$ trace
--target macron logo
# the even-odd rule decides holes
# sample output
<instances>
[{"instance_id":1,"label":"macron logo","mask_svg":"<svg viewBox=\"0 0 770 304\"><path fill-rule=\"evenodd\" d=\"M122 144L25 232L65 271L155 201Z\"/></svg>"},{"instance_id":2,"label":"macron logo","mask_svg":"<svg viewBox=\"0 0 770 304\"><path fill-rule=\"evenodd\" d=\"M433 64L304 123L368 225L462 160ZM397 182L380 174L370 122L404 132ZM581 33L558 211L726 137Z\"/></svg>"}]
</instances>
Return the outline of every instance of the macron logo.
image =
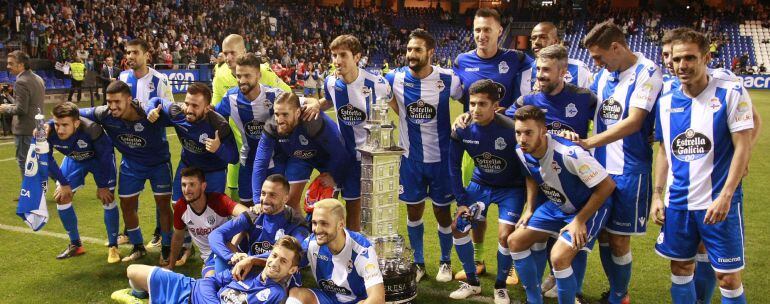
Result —
<instances>
[{"instance_id":1,"label":"macron logo","mask_svg":"<svg viewBox=\"0 0 770 304\"><path fill-rule=\"evenodd\" d=\"M478 67L471 67L473 68L468 67L470 68L465 68L465 71L468 72L476 72L480 71L480 68Z\"/></svg>"},{"instance_id":2,"label":"macron logo","mask_svg":"<svg viewBox=\"0 0 770 304\"><path fill-rule=\"evenodd\" d=\"M718 258L718 261L721 263L728 263L739 262L741 261L741 257L732 257L728 258Z\"/></svg>"}]
</instances>

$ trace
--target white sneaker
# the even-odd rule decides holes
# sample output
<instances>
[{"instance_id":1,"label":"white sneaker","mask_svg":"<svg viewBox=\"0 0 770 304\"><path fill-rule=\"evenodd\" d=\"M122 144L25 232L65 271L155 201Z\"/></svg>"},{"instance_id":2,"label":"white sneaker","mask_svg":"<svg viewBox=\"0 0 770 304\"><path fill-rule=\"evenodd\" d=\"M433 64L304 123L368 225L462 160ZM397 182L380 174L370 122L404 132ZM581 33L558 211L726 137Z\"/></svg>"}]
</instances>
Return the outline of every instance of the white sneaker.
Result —
<instances>
[{"instance_id":1,"label":"white sneaker","mask_svg":"<svg viewBox=\"0 0 770 304\"><path fill-rule=\"evenodd\" d=\"M556 286L554 285L551 289L547 290L543 295L547 298L558 298L558 290Z\"/></svg>"},{"instance_id":2,"label":"white sneaker","mask_svg":"<svg viewBox=\"0 0 770 304\"><path fill-rule=\"evenodd\" d=\"M507 289L503 288L501 289L495 289L494 292L494 303L497 304L510 304L511 302L508 294Z\"/></svg>"},{"instance_id":3,"label":"white sneaker","mask_svg":"<svg viewBox=\"0 0 770 304\"><path fill-rule=\"evenodd\" d=\"M453 275L451 268L451 265L447 263L440 263L440 264L437 275L436 276L436 281L439 282L448 282L452 281Z\"/></svg>"},{"instance_id":4,"label":"white sneaker","mask_svg":"<svg viewBox=\"0 0 770 304\"><path fill-rule=\"evenodd\" d=\"M416 282L420 282L422 278L426 275L426 272L423 266L422 266L415 264L416 272Z\"/></svg>"},{"instance_id":5,"label":"white sneaker","mask_svg":"<svg viewBox=\"0 0 770 304\"><path fill-rule=\"evenodd\" d=\"M481 286L473 286L465 282L461 282L460 288L449 294L450 298L455 299L465 299L473 295L477 295L481 293Z\"/></svg>"}]
</instances>

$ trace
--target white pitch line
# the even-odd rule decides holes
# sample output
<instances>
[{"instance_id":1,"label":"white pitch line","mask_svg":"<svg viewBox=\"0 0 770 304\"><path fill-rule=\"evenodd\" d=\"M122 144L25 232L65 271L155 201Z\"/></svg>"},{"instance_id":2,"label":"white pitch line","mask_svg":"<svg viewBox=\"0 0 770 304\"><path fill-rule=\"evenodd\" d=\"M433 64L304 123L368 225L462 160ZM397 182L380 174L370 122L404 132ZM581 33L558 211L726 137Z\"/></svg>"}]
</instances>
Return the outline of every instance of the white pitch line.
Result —
<instances>
[{"instance_id":1,"label":"white pitch line","mask_svg":"<svg viewBox=\"0 0 770 304\"><path fill-rule=\"evenodd\" d=\"M12 160L16 160L16 158L14 157L12 158L0 159L0 162L10 161Z\"/></svg>"},{"instance_id":2,"label":"white pitch line","mask_svg":"<svg viewBox=\"0 0 770 304\"><path fill-rule=\"evenodd\" d=\"M8 141L10 142L6 142L0 143L0 146L9 145L14 144L14 142L12 141Z\"/></svg>"},{"instance_id":3,"label":"white pitch line","mask_svg":"<svg viewBox=\"0 0 770 304\"><path fill-rule=\"evenodd\" d=\"M58 238L66 240L69 240L69 236L66 234L53 232L43 231L38 231L36 232L27 227L15 226L10 225L0 224L0 229L17 232L23 233L40 235ZM90 237L82 236L80 238L82 242L84 242L103 245L107 240Z\"/></svg>"}]
</instances>

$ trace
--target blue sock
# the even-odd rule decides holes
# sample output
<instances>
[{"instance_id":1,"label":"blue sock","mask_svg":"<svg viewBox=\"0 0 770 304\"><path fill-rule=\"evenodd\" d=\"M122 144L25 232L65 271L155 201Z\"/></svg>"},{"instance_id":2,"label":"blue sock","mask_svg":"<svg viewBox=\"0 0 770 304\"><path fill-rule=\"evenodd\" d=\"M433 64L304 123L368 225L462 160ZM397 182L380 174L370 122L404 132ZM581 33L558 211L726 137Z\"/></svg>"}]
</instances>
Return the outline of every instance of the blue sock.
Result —
<instances>
[{"instance_id":1,"label":"blue sock","mask_svg":"<svg viewBox=\"0 0 770 304\"><path fill-rule=\"evenodd\" d=\"M107 205L103 205L104 211L104 221L106 229L108 242L109 246L117 246L117 238L119 231L119 209L117 208L117 204L118 203L114 202Z\"/></svg>"},{"instance_id":2,"label":"blue sock","mask_svg":"<svg viewBox=\"0 0 770 304\"><path fill-rule=\"evenodd\" d=\"M687 276L677 276L672 274L671 278L672 282L671 288L670 290L673 304L688 304L695 303L696 299L695 292L695 288L693 280L693 275Z\"/></svg>"},{"instance_id":3,"label":"blue sock","mask_svg":"<svg viewBox=\"0 0 770 304\"><path fill-rule=\"evenodd\" d=\"M407 221L407 230L411 247L415 251L413 252L414 258L414 262L418 264L425 264L424 257L423 245L424 227L423 220L421 219L416 221Z\"/></svg>"},{"instance_id":4,"label":"blue sock","mask_svg":"<svg viewBox=\"0 0 770 304\"><path fill-rule=\"evenodd\" d=\"M130 279L129 281L129 285L131 288L131 295L137 298L141 299L145 299L149 297L148 292L146 291L140 290L135 287L131 281Z\"/></svg>"},{"instance_id":5,"label":"blue sock","mask_svg":"<svg viewBox=\"0 0 770 304\"><path fill-rule=\"evenodd\" d=\"M513 262L510 256L510 252L508 248L504 247L503 248L503 244L498 243L497 262L497 271L495 287L501 286L504 288L507 277Z\"/></svg>"},{"instance_id":6,"label":"blue sock","mask_svg":"<svg viewBox=\"0 0 770 304\"><path fill-rule=\"evenodd\" d=\"M80 244L80 239L78 230L77 219L72 203L70 203L63 205L57 205L58 213L63 225L69 236L71 243L76 245Z\"/></svg>"},{"instance_id":7,"label":"blue sock","mask_svg":"<svg viewBox=\"0 0 770 304\"><path fill-rule=\"evenodd\" d=\"M439 225L438 228L438 235L441 255L440 258L440 262L449 263L451 262L451 251L453 240L452 232L451 227L443 227ZM475 272L475 265L474 270Z\"/></svg>"},{"instance_id":8,"label":"blue sock","mask_svg":"<svg viewBox=\"0 0 770 304\"><path fill-rule=\"evenodd\" d=\"M547 243L536 243L531 246L531 251L536 267L536 272L538 285L542 283L544 272L547 262Z\"/></svg>"},{"instance_id":9,"label":"blue sock","mask_svg":"<svg viewBox=\"0 0 770 304\"><path fill-rule=\"evenodd\" d=\"M743 304L747 303L747 302L743 288L742 284L738 289L730 290L724 289L720 287L720 289L722 296L722 304Z\"/></svg>"},{"instance_id":10,"label":"blue sock","mask_svg":"<svg viewBox=\"0 0 770 304\"><path fill-rule=\"evenodd\" d=\"M519 278L523 288L524 288L527 296L527 303L532 304L542 304L543 302L539 280L537 277L534 257L532 255L530 250L526 250L521 252L512 252L511 257L518 273Z\"/></svg>"},{"instance_id":11,"label":"blue sock","mask_svg":"<svg viewBox=\"0 0 770 304\"><path fill-rule=\"evenodd\" d=\"M458 239L457 238L453 238L454 245L456 249L458 257L467 276L466 282L477 287L479 282L477 277L475 273L475 267L473 250L474 248L473 244L469 235L463 237Z\"/></svg>"},{"instance_id":12,"label":"blue sock","mask_svg":"<svg viewBox=\"0 0 770 304\"><path fill-rule=\"evenodd\" d=\"M128 237L130 242L134 245L142 245L144 244L143 237L141 231L141 230L138 226L134 228L126 230L126 234Z\"/></svg>"},{"instance_id":13,"label":"blue sock","mask_svg":"<svg viewBox=\"0 0 770 304\"><path fill-rule=\"evenodd\" d=\"M708 258L707 254L696 254L696 265L694 278L696 291L696 296L699 303L710 304L716 285L716 276Z\"/></svg>"},{"instance_id":14,"label":"blue sock","mask_svg":"<svg viewBox=\"0 0 770 304\"><path fill-rule=\"evenodd\" d=\"M572 261L572 268L574 272L575 279L577 288L577 294L582 294L583 292L582 288L583 282L585 276L587 263L587 251L583 250L579 250L575 256Z\"/></svg>"},{"instance_id":15,"label":"blue sock","mask_svg":"<svg viewBox=\"0 0 770 304\"><path fill-rule=\"evenodd\" d=\"M574 304L577 291L577 284L572 267L567 268L562 270L554 270L554 276L556 280L557 289L558 293L558 304Z\"/></svg>"},{"instance_id":16,"label":"blue sock","mask_svg":"<svg viewBox=\"0 0 770 304\"><path fill-rule=\"evenodd\" d=\"M611 291L615 286L615 279L612 258L611 250L608 243L599 243L599 251L601 263L605 274L607 278L610 289Z\"/></svg>"},{"instance_id":17,"label":"blue sock","mask_svg":"<svg viewBox=\"0 0 770 304\"><path fill-rule=\"evenodd\" d=\"M610 288L610 292L609 299L610 303L620 303L627 293L631 277L632 263L632 255L630 251L626 255L619 257L613 255L611 256L614 280L616 284Z\"/></svg>"},{"instance_id":18,"label":"blue sock","mask_svg":"<svg viewBox=\"0 0 770 304\"><path fill-rule=\"evenodd\" d=\"M169 246L171 245L172 231L168 230L170 231L161 231L161 242L162 246Z\"/></svg>"}]
</instances>

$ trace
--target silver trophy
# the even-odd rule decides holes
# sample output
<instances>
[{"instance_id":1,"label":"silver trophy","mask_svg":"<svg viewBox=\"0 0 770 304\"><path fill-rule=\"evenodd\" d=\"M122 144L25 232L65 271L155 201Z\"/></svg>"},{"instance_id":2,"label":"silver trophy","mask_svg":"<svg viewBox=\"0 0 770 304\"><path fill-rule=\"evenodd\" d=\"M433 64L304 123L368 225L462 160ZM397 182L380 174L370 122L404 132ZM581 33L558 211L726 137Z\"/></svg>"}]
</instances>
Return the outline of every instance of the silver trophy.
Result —
<instances>
[{"instance_id":1,"label":"silver trophy","mask_svg":"<svg viewBox=\"0 0 770 304\"><path fill-rule=\"evenodd\" d=\"M412 252L406 245L405 238L398 234L399 214L398 204L399 182L399 170L401 158L404 150L396 145L393 135L394 125L388 116L389 110L388 99L381 99L373 100L373 94L369 94L367 120L364 127L367 131L367 137L366 144L359 150L361 157L362 233L367 236L374 245L378 258L379 267L383 275L387 303L411 303L417 295L416 270L414 266Z\"/></svg>"}]
</instances>

